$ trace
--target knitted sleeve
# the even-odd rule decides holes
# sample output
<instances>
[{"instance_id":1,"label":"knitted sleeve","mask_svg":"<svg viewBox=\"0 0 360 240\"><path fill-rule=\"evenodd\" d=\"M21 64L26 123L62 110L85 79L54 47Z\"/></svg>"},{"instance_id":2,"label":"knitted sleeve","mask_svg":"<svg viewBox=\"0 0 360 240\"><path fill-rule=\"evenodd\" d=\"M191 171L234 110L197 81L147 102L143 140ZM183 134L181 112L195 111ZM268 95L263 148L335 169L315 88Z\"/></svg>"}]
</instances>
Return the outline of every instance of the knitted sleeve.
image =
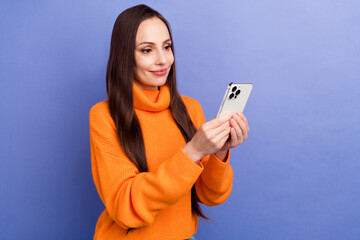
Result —
<instances>
[{"instance_id":1,"label":"knitted sleeve","mask_svg":"<svg viewBox=\"0 0 360 240\"><path fill-rule=\"evenodd\" d=\"M140 173L136 167L127 157L120 145L116 132L115 126L106 104L102 102L93 106L89 114L91 158L93 178L98 192L107 210L116 223L120 225L124 229L141 227L152 223L159 212L163 209L175 203L189 192L203 170L202 166L196 164L180 149L171 157L162 163L155 172L146 172Z\"/></svg>"},{"instance_id":2,"label":"knitted sleeve","mask_svg":"<svg viewBox=\"0 0 360 240\"><path fill-rule=\"evenodd\" d=\"M204 167L204 169L196 182L195 186L197 194L199 198L200 202L208 206L219 205L227 199L231 192L232 188L233 172L231 167L229 163L230 149L228 152L226 161L224 162L220 160L213 154L205 156L201 161L201 162ZM206 122L201 105L195 100L191 98L183 96L183 100L186 105L192 120L194 123L197 129L204 123Z\"/></svg>"}]
</instances>

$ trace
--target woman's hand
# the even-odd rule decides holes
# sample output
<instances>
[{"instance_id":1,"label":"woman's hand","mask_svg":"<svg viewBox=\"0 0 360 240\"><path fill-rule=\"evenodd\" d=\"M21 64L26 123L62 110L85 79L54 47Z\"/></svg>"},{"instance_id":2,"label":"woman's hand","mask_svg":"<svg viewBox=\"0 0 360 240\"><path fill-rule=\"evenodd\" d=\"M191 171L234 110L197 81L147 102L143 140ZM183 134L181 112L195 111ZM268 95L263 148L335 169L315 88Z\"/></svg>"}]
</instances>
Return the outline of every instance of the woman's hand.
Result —
<instances>
[{"instance_id":1,"label":"woman's hand","mask_svg":"<svg viewBox=\"0 0 360 240\"><path fill-rule=\"evenodd\" d=\"M226 148L225 145L231 131L231 121L229 121L232 117L233 114L230 113L225 115L218 118L215 118L201 125L199 129L193 137L191 141L186 144L183 148L183 150L195 163L205 156L219 151ZM232 125L237 125L236 123Z\"/></svg>"},{"instance_id":2,"label":"woman's hand","mask_svg":"<svg viewBox=\"0 0 360 240\"><path fill-rule=\"evenodd\" d=\"M241 144L245 140L248 138L248 134L249 130L248 122L246 118L243 113L239 112L240 113L233 114L230 120L230 124L231 128L230 133L231 138L227 141L225 143L221 149L217 152L215 154L219 159L224 160L225 160L226 156L228 150L237 146Z\"/></svg>"}]
</instances>

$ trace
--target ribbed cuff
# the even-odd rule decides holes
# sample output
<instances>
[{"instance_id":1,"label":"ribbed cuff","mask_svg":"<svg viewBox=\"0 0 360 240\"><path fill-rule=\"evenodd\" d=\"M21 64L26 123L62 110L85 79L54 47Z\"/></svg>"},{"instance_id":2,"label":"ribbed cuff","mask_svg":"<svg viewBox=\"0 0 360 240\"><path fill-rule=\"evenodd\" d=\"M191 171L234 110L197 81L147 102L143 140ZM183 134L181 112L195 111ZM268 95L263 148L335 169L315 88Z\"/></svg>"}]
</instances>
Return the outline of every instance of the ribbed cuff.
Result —
<instances>
[{"instance_id":1,"label":"ribbed cuff","mask_svg":"<svg viewBox=\"0 0 360 240\"><path fill-rule=\"evenodd\" d=\"M205 181L212 182L215 184L221 183L226 175L230 164L230 149L229 151L225 162L222 161L218 158L217 158L215 154L211 154L202 175Z\"/></svg>"}]
</instances>

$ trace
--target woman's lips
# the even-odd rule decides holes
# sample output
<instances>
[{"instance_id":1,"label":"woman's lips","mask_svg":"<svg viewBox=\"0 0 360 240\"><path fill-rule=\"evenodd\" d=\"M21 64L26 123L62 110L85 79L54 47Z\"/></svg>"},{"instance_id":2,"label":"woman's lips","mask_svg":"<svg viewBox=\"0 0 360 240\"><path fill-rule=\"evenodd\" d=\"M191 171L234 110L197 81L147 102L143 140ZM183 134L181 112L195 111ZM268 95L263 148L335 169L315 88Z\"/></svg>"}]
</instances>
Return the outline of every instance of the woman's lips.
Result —
<instances>
[{"instance_id":1,"label":"woman's lips","mask_svg":"<svg viewBox=\"0 0 360 240\"><path fill-rule=\"evenodd\" d=\"M166 74L167 72L167 68L162 68L164 69L154 70L156 71L151 71L152 73L158 76L162 76Z\"/></svg>"}]
</instances>

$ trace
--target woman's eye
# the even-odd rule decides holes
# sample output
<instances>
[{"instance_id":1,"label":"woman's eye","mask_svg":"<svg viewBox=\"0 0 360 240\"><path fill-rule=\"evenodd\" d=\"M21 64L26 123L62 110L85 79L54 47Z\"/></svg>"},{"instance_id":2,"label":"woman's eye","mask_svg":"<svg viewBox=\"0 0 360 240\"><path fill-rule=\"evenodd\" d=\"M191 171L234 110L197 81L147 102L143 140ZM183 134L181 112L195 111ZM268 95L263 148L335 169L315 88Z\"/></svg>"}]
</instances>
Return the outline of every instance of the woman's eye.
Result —
<instances>
[{"instance_id":1,"label":"woman's eye","mask_svg":"<svg viewBox=\"0 0 360 240\"><path fill-rule=\"evenodd\" d=\"M167 50L171 49L171 45L166 45L168 46L165 46L166 51Z\"/></svg>"},{"instance_id":2,"label":"woman's eye","mask_svg":"<svg viewBox=\"0 0 360 240\"><path fill-rule=\"evenodd\" d=\"M150 53L151 49L142 49L141 52L144 53Z\"/></svg>"}]
</instances>

